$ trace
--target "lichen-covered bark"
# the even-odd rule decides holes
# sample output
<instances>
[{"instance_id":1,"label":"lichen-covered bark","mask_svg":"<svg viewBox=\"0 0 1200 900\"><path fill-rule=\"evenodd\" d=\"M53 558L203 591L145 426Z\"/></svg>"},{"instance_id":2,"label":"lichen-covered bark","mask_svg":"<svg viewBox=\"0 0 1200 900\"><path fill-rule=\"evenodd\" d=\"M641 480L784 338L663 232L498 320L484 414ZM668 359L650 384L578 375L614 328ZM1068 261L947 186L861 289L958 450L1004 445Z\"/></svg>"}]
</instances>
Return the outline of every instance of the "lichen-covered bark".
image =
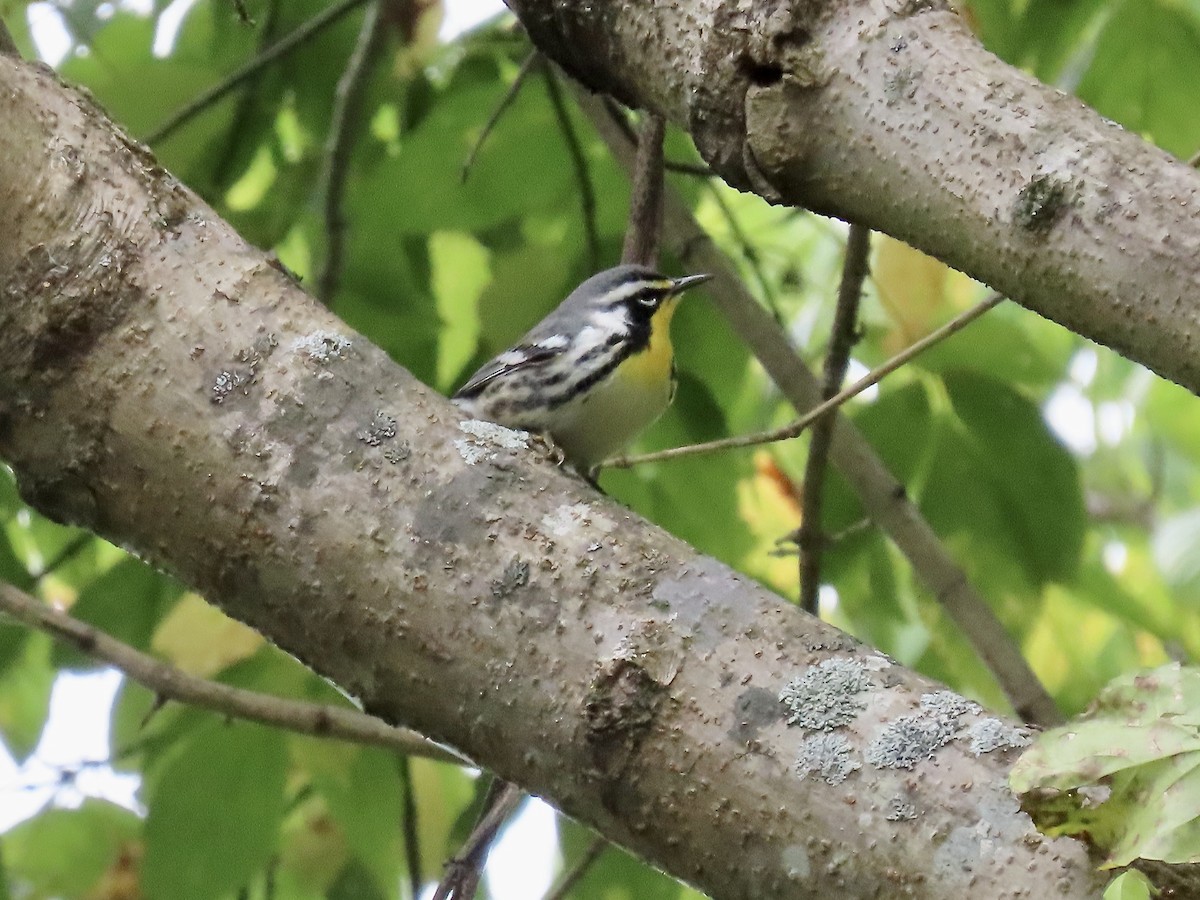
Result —
<instances>
[{"instance_id":1,"label":"lichen-covered bark","mask_svg":"<svg viewBox=\"0 0 1200 900\"><path fill-rule=\"evenodd\" d=\"M1033 310L1120 352L1194 391L1200 390L1200 357L1193 344L1200 336L1200 175L1080 104L987 54L943 0L610 0L573 4L544 0L508 0L540 48L591 87L614 93L629 103L659 110L690 131L702 154L727 181L779 202L808 206L890 233L987 283Z\"/></svg>"},{"instance_id":2,"label":"lichen-covered bark","mask_svg":"<svg viewBox=\"0 0 1200 900\"><path fill-rule=\"evenodd\" d=\"M325 311L47 70L0 58L0 304L0 448L32 504L58 518L84 525L162 565L356 695L370 711L446 742L677 875L722 898L1041 896L1052 883L1057 897L1093 897L1098 883L1079 844L1040 838L1005 787L1005 770L1022 733L783 602L563 474L504 428L460 421L457 411Z\"/></svg>"}]
</instances>

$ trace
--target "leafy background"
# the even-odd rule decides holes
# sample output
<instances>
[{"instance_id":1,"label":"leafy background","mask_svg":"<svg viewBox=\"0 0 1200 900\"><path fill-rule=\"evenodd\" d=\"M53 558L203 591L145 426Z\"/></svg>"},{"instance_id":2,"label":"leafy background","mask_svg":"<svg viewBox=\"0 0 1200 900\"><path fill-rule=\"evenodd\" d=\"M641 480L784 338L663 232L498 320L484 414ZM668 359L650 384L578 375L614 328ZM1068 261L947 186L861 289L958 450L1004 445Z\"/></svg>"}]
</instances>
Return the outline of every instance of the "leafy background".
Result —
<instances>
[{"instance_id":1,"label":"leafy background","mask_svg":"<svg viewBox=\"0 0 1200 900\"><path fill-rule=\"evenodd\" d=\"M898 372L849 410L1011 632L1066 712L1079 713L1111 678L1200 652L1199 418L1194 397L1137 366L1008 303ZM58 769L48 803L0 837L0 897L335 898L410 897L437 876L468 831L481 783L474 772L378 750L287 734L171 705L148 717L153 697L124 681L112 709L108 757ZM592 269L576 172L543 79L531 78L488 140L464 184L460 168L513 79L528 47L505 19L439 44L433 2L409 41L392 32L373 65L346 181L346 265L332 308L423 380L446 392L550 309ZM162 162L252 240L312 284L328 248L318 191L333 94L360 25L353 13L152 147ZM961 10L989 48L1184 159L1200 147L1200 2L1189 0L971 0ZM32 514L0 475L0 576L186 671L259 691L347 703L331 686L168 579L110 545ZM146 136L183 104L323 9L320 0L247 0L252 27L224 0L199 0L186 15L174 44L156 55L155 36L168 5L59 0L33 10L60 16L73 45L58 67L66 81L85 85L132 135ZM805 439L765 449L667 462L602 477L612 496L790 598L797 595L797 564L776 542L798 525L798 488L807 449ZM869 527L845 483L830 475L826 527L847 533L826 556L821 610L829 620L995 709L1006 708L996 685L883 534ZM842 224L766 204L688 175L671 179L811 363L824 354L844 237ZM674 328L682 378L677 404L634 448L652 449L786 423L793 413L701 294L683 305ZM854 368L872 367L982 297L983 288L899 243L877 236ZM40 635L0 620L0 739L16 764L35 760L56 678L98 666ZM629 185L583 116L569 110L594 189L600 266L618 259ZM694 893L611 848L570 895L577 898L685 897ZM70 790L107 767L139 778L133 810ZM521 849L558 870L583 854L591 836L560 819L555 840ZM28 55L33 52L26 4L7 0L0 11ZM16 773L0 784L0 811L30 787ZM694 161L687 138L672 134L669 156Z\"/></svg>"}]
</instances>

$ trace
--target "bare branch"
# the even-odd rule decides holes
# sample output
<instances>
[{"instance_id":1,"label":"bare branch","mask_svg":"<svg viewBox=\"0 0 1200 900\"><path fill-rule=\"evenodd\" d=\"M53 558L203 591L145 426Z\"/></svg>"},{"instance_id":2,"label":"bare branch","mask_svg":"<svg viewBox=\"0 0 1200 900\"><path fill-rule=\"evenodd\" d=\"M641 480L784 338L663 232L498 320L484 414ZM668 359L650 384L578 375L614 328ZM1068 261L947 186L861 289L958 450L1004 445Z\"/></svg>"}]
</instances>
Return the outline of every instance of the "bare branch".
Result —
<instances>
[{"instance_id":1,"label":"bare branch","mask_svg":"<svg viewBox=\"0 0 1200 900\"><path fill-rule=\"evenodd\" d=\"M581 857L563 877L559 883L545 896L544 900L565 900L570 892L609 846L609 842L602 837L598 837L589 846Z\"/></svg>"},{"instance_id":2,"label":"bare branch","mask_svg":"<svg viewBox=\"0 0 1200 900\"><path fill-rule=\"evenodd\" d=\"M180 127L222 99L262 69L314 37L368 0L343 0L326 9L251 60L219 83L197 97L171 116L157 128L144 137L144 143L153 144L164 139Z\"/></svg>"},{"instance_id":3,"label":"bare branch","mask_svg":"<svg viewBox=\"0 0 1200 900\"><path fill-rule=\"evenodd\" d=\"M662 218L663 168L663 143L665 136L665 120L657 114L647 113L639 133L637 157L633 168L629 219L622 254L622 262L639 264L654 267L658 261Z\"/></svg>"},{"instance_id":4,"label":"bare branch","mask_svg":"<svg viewBox=\"0 0 1200 900\"><path fill-rule=\"evenodd\" d=\"M776 319L780 318L778 303L773 289L762 268L758 254L742 228L739 221L722 194L720 186L714 183L709 185L710 195L716 203L726 221L737 244L756 281L762 297L768 308Z\"/></svg>"},{"instance_id":5,"label":"bare branch","mask_svg":"<svg viewBox=\"0 0 1200 900\"><path fill-rule=\"evenodd\" d=\"M543 69L548 94L573 164L579 189L585 235L589 256L589 268L596 271L600 266L600 253L597 229L595 193L586 159L562 95L561 87L553 68L548 64L543 64Z\"/></svg>"},{"instance_id":6,"label":"bare branch","mask_svg":"<svg viewBox=\"0 0 1200 900\"><path fill-rule=\"evenodd\" d=\"M788 425L772 430L677 447L640 455L616 457L603 463L605 468L626 468L643 463L663 461L687 456L755 446L793 439L801 434L815 422L869 388L925 351L963 328L1004 300L1002 296L993 294L894 356L827 400L822 402Z\"/></svg>"},{"instance_id":7,"label":"bare branch","mask_svg":"<svg viewBox=\"0 0 1200 900\"><path fill-rule=\"evenodd\" d=\"M466 183L478 153L503 115L515 100L528 75L541 58L537 51L533 50L524 59L513 81L487 120L463 163L460 174L461 181Z\"/></svg>"},{"instance_id":8,"label":"bare branch","mask_svg":"<svg viewBox=\"0 0 1200 900\"><path fill-rule=\"evenodd\" d=\"M705 179L717 177L713 171L704 165L683 162L671 161L664 161L664 168L668 171L678 174L682 174Z\"/></svg>"},{"instance_id":9,"label":"bare branch","mask_svg":"<svg viewBox=\"0 0 1200 900\"><path fill-rule=\"evenodd\" d=\"M252 27L256 24L254 19L249 13L244 0L232 0L233 5L239 19L244 25Z\"/></svg>"},{"instance_id":10,"label":"bare branch","mask_svg":"<svg viewBox=\"0 0 1200 900\"><path fill-rule=\"evenodd\" d=\"M410 757L402 754L396 758L403 790L401 817L401 828L411 897L415 899L420 896L423 881L418 826L418 809L415 796L415 785L412 775Z\"/></svg>"},{"instance_id":11,"label":"bare branch","mask_svg":"<svg viewBox=\"0 0 1200 900\"><path fill-rule=\"evenodd\" d=\"M805 469L800 527L795 534L800 554L800 606L814 616L818 613L818 597L824 536L821 526L824 482L835 419L830 412L815 420ZM836 309L831 331L832 336L824 363L823 395L827 398L834 396L844 380L851 350L856 339L858 309L864 282L868 272L870 241L870 229L852 223L849 231Z\"/></svg>"},{"instance_id":12,"label":"bare branch","mask_svg":"<svg viewBox=\"0 0 1200 900\"><path fill-rule=\"evenodd\" d=\"M160 661L48 605L10 585L0 583L0 610L25 624L46 632L87 654L110 664L134 681L161 697L234 717L250 720L304 734L345 740L463 765L473 765L468 760L410 730L395 727L365 713L339 706L301 702L229 686L193 676Z\"/></svg>"},{"instance_id":13,"label":"bare branch","mask_svg":"<svg viewBox=\"0 0 1200 900\"><path fill-rule=\"evenodd\" d=\"M20 52L12 35L4 21L0 18L0 54L16 57L20 59Z\"/></svg>"},{"instance_id":14,"label":"bare branch","mask_svg":"<svg viewBox=\"0 0 1200 900\"><path fill-rule=\"evenodd\" d=\"M329 134L326 142L321 191L327 245L323 265L317 279L316 295L327 305L331 305L339 284L345 246L345 219L341 209L352 149L357 135L363 96L369 74L382 46L387 30L381 9L381 0L375 0L366 10L356 43L336 87Z\"/></svg>"},{"instance_id":15,"label":"bare branch","mask_svg":"<svg viewBox=\"0 0 1200 900\"><path fill-rule=\"evenodd\" d=\"M446 872L431 900L473 900L489 851L500 828L526 796L518 786L497 778L490 787L478 820L470 835L457 855L448 862Z\"/></svg>"}]
</instances>

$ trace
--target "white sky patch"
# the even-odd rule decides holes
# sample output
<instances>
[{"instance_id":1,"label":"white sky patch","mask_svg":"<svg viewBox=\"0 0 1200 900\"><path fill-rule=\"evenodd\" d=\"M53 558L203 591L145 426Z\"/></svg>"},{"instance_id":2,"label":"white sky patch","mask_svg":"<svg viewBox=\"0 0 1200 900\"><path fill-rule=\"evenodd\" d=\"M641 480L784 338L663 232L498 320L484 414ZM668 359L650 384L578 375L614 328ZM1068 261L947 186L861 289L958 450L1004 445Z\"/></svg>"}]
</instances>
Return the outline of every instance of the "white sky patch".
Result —
<instances>
[{"instance_id":1,"label":"white sky patch","mask_svg":"<svg viewBox=\"0 0 1200 900\"><path fill-rule=\"evenodd\" d=\"M862 363L852 357L848 362L845 376L842 387L851 385L866 375L870 370ZM878 399L880 387L876 384L869 387L857 395L854 399L863 402L871 403Z\"/></svg>"},{"instance_id":2,"label":"white sky patch","mask_svg":"<svg viewBox=\"0 0 1200 900\"><path fill-rule=\"evenodd\" d=\"M159 17L155 34L152 51L156 58L164 58L170 54L174 48L183 22L187 15L198 0L174 0L163 12Z\"/></svg>"},{"instance_id":3,"label":"white sky patch","mask_svg":"<svg viewBox=\"0 0 1200 900\"><path fill-rule=\"evenodd\" d=\"M557 829L554 812L548 805L536 798L531 798L521 808L510 824L501 834L488 859L486 871L488 894L494 900L527 900L531 897L542 897L551 886L555 867L554 854L550 851L557 846Z\"/></svg>"},{"instance_id":4,"label":"white sky patch","mask_svg":"<svg viewBox=\"0 0 1200 900\"><path fill-rule=\"evenodd\" d=\"M1068 368L1068 373L1072 380L1082 386L1087 386L1092 382L1096 374L1098 366L1098 357L1095 349L1088 347L1083 347L1072 356Z\"/></svg>"},{"instance_id":5,"label":"white sky patch","mask_svg":"<svg viewBox=\"0 0 1200 900\"><path fill-rule=\"evenodd\" d=\"M462 33L506 11L506 7L501 0L447 0L443 19L438 36L441 41L450 41Z\"/></svg>"},{"instance_id":6,"label":"white sky patch","mask_svg":"<svg viewBox=\"0 0 1200 900\"><path fill-rule=\"evenodd\" d=\"M1124 439L1133 427L1135 416L1135 410L1133 404L1127 401L1107 401L1098 405L1096 412L1097 428L1100 440L1107 446L1116 446Z\"/></svg>"},{"instance_id":7,"label":"white sky patch","mask_svg":"<svg viewBox=\"0 0 1200 900\"><path fill-rule=\"evenodd\" d=\"M47 804L71 808L77 807L87 797L100 797L131 809L141 811L135 795L141 782L138 776L114 772L104 761L109 757L109 720L112 704L122 678L117 671L109 669L97 673L81 674L63 673L55 681L47 723L34 753L19 767L4 749L0 749L0 834L35 814ZM61 773L78 770L78 775L64 780Z\"/></svg>"},{"instance_id":8,"label":"white sky patch","mask_svg":"<svg viewBox=\"0 0 1200 900\"><path fill-rule=\"evenodd\" d=\"M26 15L36 52L40 59L53 66L61 64L71 50L73 44L72 39L60 14L51 3L37 2L29 5L26 10Z\"/></svg>"},{"instance_id":9,"label":"white sky patch","mask_svg":"<svg viewBox=\"0 0 1200 900\"><path fill-rule=\"evenodd\" d=\"M819 612L822 618L830 617L836 613L840 602L840 597L836 588L829 584L822 584L818 590L818 606Z\"/></svg>"},{"instance_id":10,"label":"white sky patch","mask_svg":"<svg viewBox=\"0 0 1200 900\"><path fill-rule=\"evenodd\" d=\"M1128 559L1128 548L1123 542L1113 540L1105 543L1102 549L1102 560L1107 571L1114 576L1119 576L1124 572Z\"/></svg>"},{"instance_id":11,"label":"white sky patch","mask_svg":"<svg viewBox=\"0 0 1200 900\"><path fill-rule=\"evenodd\" d=\"M1091 455L1097 447L1095 412L1092 404L1076 384L1064 383L1055 388L1045 403L1043 413L1050 427L1069 449L1081 456Z\"/></svg>"}]
</instances>

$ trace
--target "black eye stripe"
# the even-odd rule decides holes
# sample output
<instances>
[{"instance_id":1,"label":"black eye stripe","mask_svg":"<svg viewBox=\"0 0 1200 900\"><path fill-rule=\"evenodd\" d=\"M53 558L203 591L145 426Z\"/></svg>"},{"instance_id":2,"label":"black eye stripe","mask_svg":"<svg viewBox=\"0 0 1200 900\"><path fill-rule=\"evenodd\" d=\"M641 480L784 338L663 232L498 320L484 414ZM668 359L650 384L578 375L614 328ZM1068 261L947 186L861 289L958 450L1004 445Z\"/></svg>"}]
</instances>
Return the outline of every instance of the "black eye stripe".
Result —
<instances>
[{"instance_id":1,"label":"black eye stripe","mask_svg":"<svg viewBox=\"0 0 1200 900\"><path fill-rule=\"evenodd\" d=\"M649 306L655 305L660 302L664 292L656 288L650 287L644 287L632 295L629 299L630 303L637 303Z\"/></svg>"}]
</instances>

